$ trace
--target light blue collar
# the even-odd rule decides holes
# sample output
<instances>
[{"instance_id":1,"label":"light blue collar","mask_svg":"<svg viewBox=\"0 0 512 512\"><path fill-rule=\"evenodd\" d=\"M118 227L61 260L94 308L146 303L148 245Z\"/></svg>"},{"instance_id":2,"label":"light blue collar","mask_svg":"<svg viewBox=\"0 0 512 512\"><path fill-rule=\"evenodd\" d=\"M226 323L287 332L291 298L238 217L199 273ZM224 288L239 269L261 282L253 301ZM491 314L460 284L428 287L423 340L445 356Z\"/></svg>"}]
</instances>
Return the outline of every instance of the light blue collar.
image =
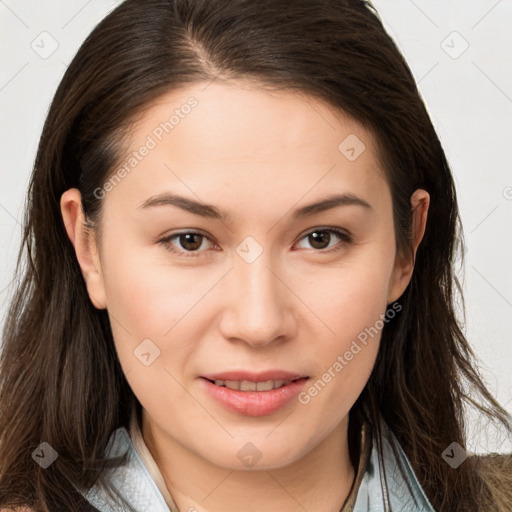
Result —
<instances>
[{"instance_id":1,"label":"light blue collar","mask_svg":"<svg viewBox=\"0 0 512 512\"><path fill-rule=\"evenodd\" d=\"M372 448L369 460L357 494L356 501L352 512L436 512L422 489L406 456L396 438L382 419L381 426L383 434L380 438L375 435L372 440ZM393 452L390 442L391 436L395 442L397 450L398 458L402 466L405 477L401 473L399 464Z\"/></svg>"},{"instance_id":2,"label":"light blue collar","mask_svg":"<svg viewBox=\"0 0 512 512\"><path fill-rule=\"evenodd\" d=\"M373 437L370 456L357 495L354 507L350 512L436 512L424 493L403 451L397 442L398 455L403 466L406 478L402 476L388 438L395 437L382 421L383 434L381 438ZM127 464L109 472L108 476L110 481L124 499L138 512L179 512L170 509L133 446L129 433L125 427L120 427L112 433L106 452L109 457L128 454ZM109 497L103 488L96 486L87 492L81 491L87 500L101 512L117 512L127 509Z\"/></svg>"}]
</instances>

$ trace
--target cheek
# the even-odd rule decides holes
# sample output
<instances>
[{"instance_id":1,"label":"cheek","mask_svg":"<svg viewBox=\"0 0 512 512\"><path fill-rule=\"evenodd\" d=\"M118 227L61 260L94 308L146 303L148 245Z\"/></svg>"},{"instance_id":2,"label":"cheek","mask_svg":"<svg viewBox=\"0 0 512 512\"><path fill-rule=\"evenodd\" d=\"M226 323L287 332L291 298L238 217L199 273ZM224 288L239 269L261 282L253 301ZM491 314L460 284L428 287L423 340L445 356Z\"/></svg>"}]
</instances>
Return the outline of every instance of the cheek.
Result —
<instances>
[{"instance_id":1,"label":"cheek","mask_svg":"<svg viewBox=\"0 0 512 512\"><path fill-rule=\"evenodd\" d=\"M321 321L310 335L315 341L316 353L315 380L304 396L304 404L311 402L317 404L313 407L327 408L333 412L333 422L341 414L348 411L357 397L364 387L371 373L378 351L382 329L387 324L385 315L387 307L388 287L392 270L393 250L387 252L383 245L378 250L365 252L336 269L332 268L326 273L315 273L315 278L303 284L299 292L308 298L306 302L310 308ZM336 408L331 408L331 404L336 404Z\"/></svg>"},{"instance_id":2,"label":"cheek","mask_svg":"<svg viewBox=\"0 0 512 512\"><path fill-rule=\"evenodd\" d=\"M332 430L349 412L357 398L363 390L371 374L379 349L382 329L385 324L386 302L386 287L381 277L379 282L369 273L347 278L336 287L332 283L327 292L313 304L311 309L315 308L323 322L329 329L322 325L318 328L315 338L315 373L310 384L299 397L299 403L305 407L306 417L314 419L320 415L322 419L321 430L326 433Z\"/></svg>"},{"instance_id":3,"label":"cheek","mask_svg":"<svg viewBox=\"0 0 512 512\"><path fill-rule=\"evenodd\" d=\"M164 248L139 248L135 244L116 247L115 258L105 259L105 286L109 312L135 336L151 337L149 336L162 337L172 329L174 325L198 304L219 277L210 271L204 272L192 266L178 267L166 262ZM156 251L161 251L156 260L155 256Z\"/></svg>"},{"instance_id":4,"label":"cheek","mask_svg":"<svg viewBox=\"0 0 512 512\"><path fill-rule=\"evenodd\" d=\"M113 335L121 363L127 374L133 369L140 370L141 362L137 357L141 343L145 343L151 354L159 354L155 366L166 367L172 372L174 367L182 363L194 350L194 340L199 339L198 333L201 326L194 324L192 333L189 320L205 306L202 300L218 279L215 275L205 275L204 279L192 268L174 268L170 266L156 265L151 261L143 259L147 251L121 246L115 251L116 260L105 260L105 288Z\"/></svg>"},{"instance_id":5,"label":"cheek","mask_svg":"<svg viewBox=\"0 0 512 512\"><path fill-rule=\"evenodd\" d=\"M161 423L169 425L175 413L175 404L180 404L180 408L190 419L200 414L180 384L184 381L183 372L197 347L197 340L201 338L201 325L191 325L190 320L202 305L201 299L215 283L214 276L201 280L188 269L173 269L169 267L156 266L143 258L134 250L123 252L120 247L117 253L119 263L109 266L105 282L111 326L118 357L129 385L143 407L157 415Z\"/></svg>"},{"instance_id":6,"label":"cheek","mask_svg":"<svg viewBox=\"0 0 512 512\"><path fill-rule=\"evenodd\" d=\"M330 339L344 343L351 340L367 327L372 327L386 310L388 299L388 291L392 270L391 257L378 257L378 251L373 255L369 252L346 262L338 268L330 268L314 274L314 278L303 281L297 292L299 296L307 298L305 301L318 318L322 320L326 329L326 340Z\"/></svg>"}]
</instances>

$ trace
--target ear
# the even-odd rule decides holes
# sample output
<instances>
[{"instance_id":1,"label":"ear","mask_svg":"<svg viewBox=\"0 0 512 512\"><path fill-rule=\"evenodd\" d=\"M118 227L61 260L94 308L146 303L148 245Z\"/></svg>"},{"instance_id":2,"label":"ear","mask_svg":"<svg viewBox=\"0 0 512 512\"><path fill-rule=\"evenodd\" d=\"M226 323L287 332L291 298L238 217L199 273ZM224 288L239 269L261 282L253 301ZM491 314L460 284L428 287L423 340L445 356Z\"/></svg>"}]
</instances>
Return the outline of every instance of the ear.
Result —
<instances>
[{"instance_id":1,"label":"ear","mask_svg":"<svg viewBox=\"0 0 512 512\"><path fill-rule=\"evenodd\" d=\"M418 189L411 195L411 207L413 216L412 223L412 259L407 257L397 257L390 282L390 286L388 294L388 303L394 302L402 295L410 281L413 272L417 249L424 235L426 224L430 199L429 193L422 189Z\"/></svg>"},{"instance_id":2,"label":"ear","mask_svg":"<svg viewBox=\"0 0 512 512\"><path fill-rule=\"evenodd\" d=\"M60 202L61 213L68 236L74 248L78 262L81 268L91 302L98 309L106 309L106 297L103 276L101 268L99 254L93 233L91 229L87 227L82 208L81 194L78 189L72 188L62 194Z\"/></svg>"}]
</instances>

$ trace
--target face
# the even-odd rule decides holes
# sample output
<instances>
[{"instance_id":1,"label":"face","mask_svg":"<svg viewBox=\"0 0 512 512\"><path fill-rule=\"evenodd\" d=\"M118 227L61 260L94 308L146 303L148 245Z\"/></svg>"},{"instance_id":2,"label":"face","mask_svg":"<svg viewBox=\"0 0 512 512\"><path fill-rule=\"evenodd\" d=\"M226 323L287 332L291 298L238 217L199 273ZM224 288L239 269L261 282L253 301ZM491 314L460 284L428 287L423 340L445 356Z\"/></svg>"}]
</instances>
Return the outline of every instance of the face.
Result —
<instances>
[{"instance_id":1,"label":"face","mask_svg":"<svg viewBox=\"0 0 512 512\"><path fill-rule=\"evenodd\" d=\"M91 300L99 308L107 307L121 367L155 431L204 459L226 468L244 468L243 450L262 455L258 468L282 467L300 459L347 425L348 412L367 382L376 358L386 305L399 297L409 282L411 267L396 257L391 196L372 135L355 122L317 99L283 91L270 93L254 87L214 82L197 84L167 94L151 105L133 128L115 175L96 192L102 199L101 248L80 259ZM238 382L214 383L210 381L271 381L250 392L252 384L242 384L242 390L231 390Z\"/></svg>"}]
</instances>

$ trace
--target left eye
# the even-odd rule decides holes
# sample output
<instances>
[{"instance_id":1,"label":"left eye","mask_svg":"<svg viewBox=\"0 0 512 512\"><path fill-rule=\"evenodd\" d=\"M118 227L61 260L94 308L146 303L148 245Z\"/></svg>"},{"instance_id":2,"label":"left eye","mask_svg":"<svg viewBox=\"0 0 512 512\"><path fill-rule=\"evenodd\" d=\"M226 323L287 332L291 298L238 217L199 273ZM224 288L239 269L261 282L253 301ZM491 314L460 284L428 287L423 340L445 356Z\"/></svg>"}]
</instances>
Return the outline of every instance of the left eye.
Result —
<instances>
[{"instance_id":1,"label":"left eye","mask_svg":"<svg viewBox=\"0 0 512 512\"><path fill-rule=\"evenodd\" d=\"M162 239L157 242L164 245L165 248L171 252L179 255L195 257L200 255L205 241L213 243L211 239L202 233L190 231L174 234ZM323 252L329 252L341 249L341 246L351 241L350 236L346 233L337 229L329 228L322 228L313 230L303 236L300 240L308 239L313 248ZM330 248L333 236L344 243L334 244L335 250ZM177 238L182 249L179 249L171 242ZM326 251L323 249L330 249Z\"/></svg>"},{"instance_id":2,"label":"left eye","mask_svg":"<svg viewBox=\"0 0 512 512\"><path fill-rule=\"evenodd\" d=\"M199 254L198 250L202 247L204 240L210 240L207 236L197 232L183 232L172 235L161 240L160 241L170 252L186 256L198 256ZM181 246L184 250L177 249L171 242L174 238L178 239Z\"/></svg>"},{"instance_id":3,"label":"left eye","mask_svg":"<svg viewBox=\"0 0 512 512\"><path fill-rule=\"evenodd\" d=\"M352 240L348 234L337 229L329 228L318 228L311 231L305 235L302 239L308 239L310 244L316 249L322 250L322 252L331 252L331 250L325 251L323 250L334 246L329 246L329 243L332 241L333 235L345 243L348 243ZM339 244L335 244L333 250L337 250L341 248ZM324 245L327 243L327 246Z\"/></svg>"}]
</instances>

